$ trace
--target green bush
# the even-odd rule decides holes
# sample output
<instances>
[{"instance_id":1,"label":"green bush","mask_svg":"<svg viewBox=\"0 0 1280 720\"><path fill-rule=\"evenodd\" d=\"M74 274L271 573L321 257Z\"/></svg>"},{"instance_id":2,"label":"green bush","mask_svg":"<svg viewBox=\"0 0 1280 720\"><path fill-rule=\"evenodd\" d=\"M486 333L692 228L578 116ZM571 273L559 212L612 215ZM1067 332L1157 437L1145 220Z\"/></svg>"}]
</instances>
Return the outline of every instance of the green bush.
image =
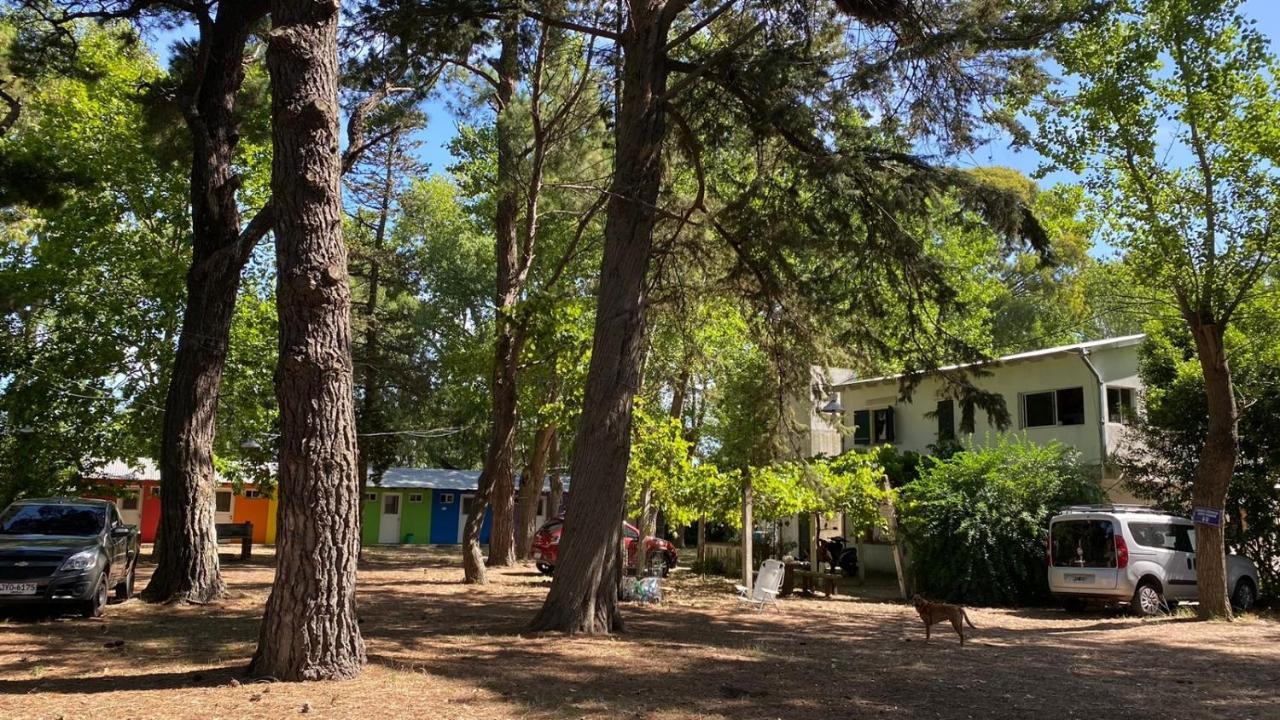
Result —
<instances>
[{"instance_id":1,"label":"green bush","mask_svg":"<svg viewBox=\"0 0 1280 720\"><path fill-rule=\"evenodd\" d=\"M1038 445L1023 438L1004 438L986 448L969 447L944 460L927 460L918 479L899 489L899 526L907 544L915 590L931 598L976 604L1014 605L1039 602L1048 598L1044 540L1050 516L1066 505L1102 501L1103 495L1092 470L1080 464L1076 451L1061 444Z\"/></svg>"}]
</instances>

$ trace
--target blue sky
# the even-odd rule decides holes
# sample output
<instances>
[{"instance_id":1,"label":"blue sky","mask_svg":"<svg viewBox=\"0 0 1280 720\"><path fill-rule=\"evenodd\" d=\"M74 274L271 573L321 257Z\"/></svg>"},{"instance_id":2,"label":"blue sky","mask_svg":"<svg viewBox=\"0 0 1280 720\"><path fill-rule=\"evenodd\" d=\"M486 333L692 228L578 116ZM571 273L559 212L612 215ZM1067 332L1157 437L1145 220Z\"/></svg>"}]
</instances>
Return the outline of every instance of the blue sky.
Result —
<instances>
[{"instance_id":1,"label":"blue sky","mask_svg":"<svg viewBox=\"0 0 1280 720\"><path fill-rule=\"evenodd\" d=\"M1035 172L1044 160L1032 150L1015 151L1009 147L1008 138L995 138L985 146L955 160L965 166L988 166L995 165L1011 167L1029 175ZM455 122L442 103L432 101L427 108L431 123L425 134L421 157L431 164L432 171L444 171L451 161L447 149L447 144L455 136ZM1280 0L1247 0L1243 4L1244 15L1256 21L1259 30L1272 39L1273 51L1280 51L1276 46L1276 40L1280 38ZM1059 172L1047 175L1043 182L1047 184L1074 181L1074 176Z\"/></svg>"},{"instance_id":2,"label":"blue sky","mask_svg":"<svg viewBox=\"0 0 1280 720\"><path fill-rule=\"evenodd\" d=\"M422 141L421 158L429 163L432 172L444 172L451 161L447 148L448 143L456 134L456 120L442 101L434 99L425 106L431 123L421 136ZM1041 166L1043 160L1035 151L1025 150L1015 151L1009 147L1008 138L994 138L984 146L954 161L966 166L986 166L997 165L1011 167L1030 175ZM1273 51L1278 51L1275 40L1280 39L1280 0L1246 0L1242 6L1245 15L1255 21L1259 30L1272 40ZM168 55L168 44L183 31L175 31L149 38L152 47L164 58ZM1043 183L1069 182L1075 179L1071 174L1051 173L1044 179Z\"/></svg>"}]
</instances>

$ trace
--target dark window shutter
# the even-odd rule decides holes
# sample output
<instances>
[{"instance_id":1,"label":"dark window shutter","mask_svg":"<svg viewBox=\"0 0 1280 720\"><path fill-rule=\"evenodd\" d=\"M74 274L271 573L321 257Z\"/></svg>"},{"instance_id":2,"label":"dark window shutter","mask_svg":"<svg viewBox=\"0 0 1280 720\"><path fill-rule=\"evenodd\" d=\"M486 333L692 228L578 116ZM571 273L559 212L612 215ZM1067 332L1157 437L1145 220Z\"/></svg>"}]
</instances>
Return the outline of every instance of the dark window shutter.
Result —
<instances>
[{"instance_id":1,"label":"dark window shutter","mask_svg":"<svg viewBox=\"0 0 1280 720\"><path fill-rule=\"evenodd\" d=\"M954 440L956 436L955 428L954 409L954 401L950 399L938 401L935 414L938 428L937 433L938 441L943 441Z\"/></svg>"},{"instance_id":2,"label":"dark window shutter","mask_svg":"<svg viewBox=\"0 0 1280 720\"><path fill-rule=\"evenodd\" d=\"M854 426L853 439L855 444L860 445L869 445L871 441L871 415L869 410L858 410L853 413Z\"/></svg>"}]
</instances>

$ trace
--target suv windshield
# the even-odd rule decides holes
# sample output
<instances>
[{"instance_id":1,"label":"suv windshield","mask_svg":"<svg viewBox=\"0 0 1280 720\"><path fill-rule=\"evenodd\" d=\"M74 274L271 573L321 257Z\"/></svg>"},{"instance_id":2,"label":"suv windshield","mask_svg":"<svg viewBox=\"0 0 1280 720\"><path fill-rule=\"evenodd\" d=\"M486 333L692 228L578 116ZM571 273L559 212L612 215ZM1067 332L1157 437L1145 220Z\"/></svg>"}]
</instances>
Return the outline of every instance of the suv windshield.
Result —
<instances>
[{"instance_id":1,"label":"suv windshield","mask_svg":"<svg viewBox=\"0 0 1280 720\"><path fill-rule=\"evenodd\" d=\"M1053 524L1051 532L1053 563L1055 567L1111 568L1115 566L1115 553L1114 530L1112 522L1107 520L1090 520L1083 519L1058 521Z\"/></svg>"},{"instance_id":2,"label":"suv windshield","mask_svg":"<svg viewBox=\"0 0 1280 720\"><path fill-rule=\"evenodd\" d=\"M18 535L94 536L104 529L106 515L105 506L86 505L32 504L17 504L9 507L0 518L0 534Z\"/></svg>"}]
</instances>

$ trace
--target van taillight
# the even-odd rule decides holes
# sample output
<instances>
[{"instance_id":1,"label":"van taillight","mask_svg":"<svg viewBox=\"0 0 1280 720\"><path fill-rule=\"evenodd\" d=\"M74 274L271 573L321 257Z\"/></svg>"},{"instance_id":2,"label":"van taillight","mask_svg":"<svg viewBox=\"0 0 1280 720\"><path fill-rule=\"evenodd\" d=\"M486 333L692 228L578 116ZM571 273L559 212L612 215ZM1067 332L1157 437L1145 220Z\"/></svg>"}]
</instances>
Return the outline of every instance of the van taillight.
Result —
<instances>
[{"instance_id":1,"label":"van taillight","mask_svg":"<svg viewBox=\"0 0 1280 720\"><path fill-rule=\"evenodd\" d=\"M1052 535L1050 534L1046 536L1046 566L1053 567L1053 552Z\"/></svg>"},{"instance_id":2,"label":"van taillight","mask_svg":"<svg viewBox=\"0 0 1280 720\"><path fill-rule=\"evenodd\" d=\"M1117 567L1122 569L1127 567L1129 559L1129 552L1125 540L1120 535L1115 535L1115 546Z\"/></svg>"}]
</instances>

